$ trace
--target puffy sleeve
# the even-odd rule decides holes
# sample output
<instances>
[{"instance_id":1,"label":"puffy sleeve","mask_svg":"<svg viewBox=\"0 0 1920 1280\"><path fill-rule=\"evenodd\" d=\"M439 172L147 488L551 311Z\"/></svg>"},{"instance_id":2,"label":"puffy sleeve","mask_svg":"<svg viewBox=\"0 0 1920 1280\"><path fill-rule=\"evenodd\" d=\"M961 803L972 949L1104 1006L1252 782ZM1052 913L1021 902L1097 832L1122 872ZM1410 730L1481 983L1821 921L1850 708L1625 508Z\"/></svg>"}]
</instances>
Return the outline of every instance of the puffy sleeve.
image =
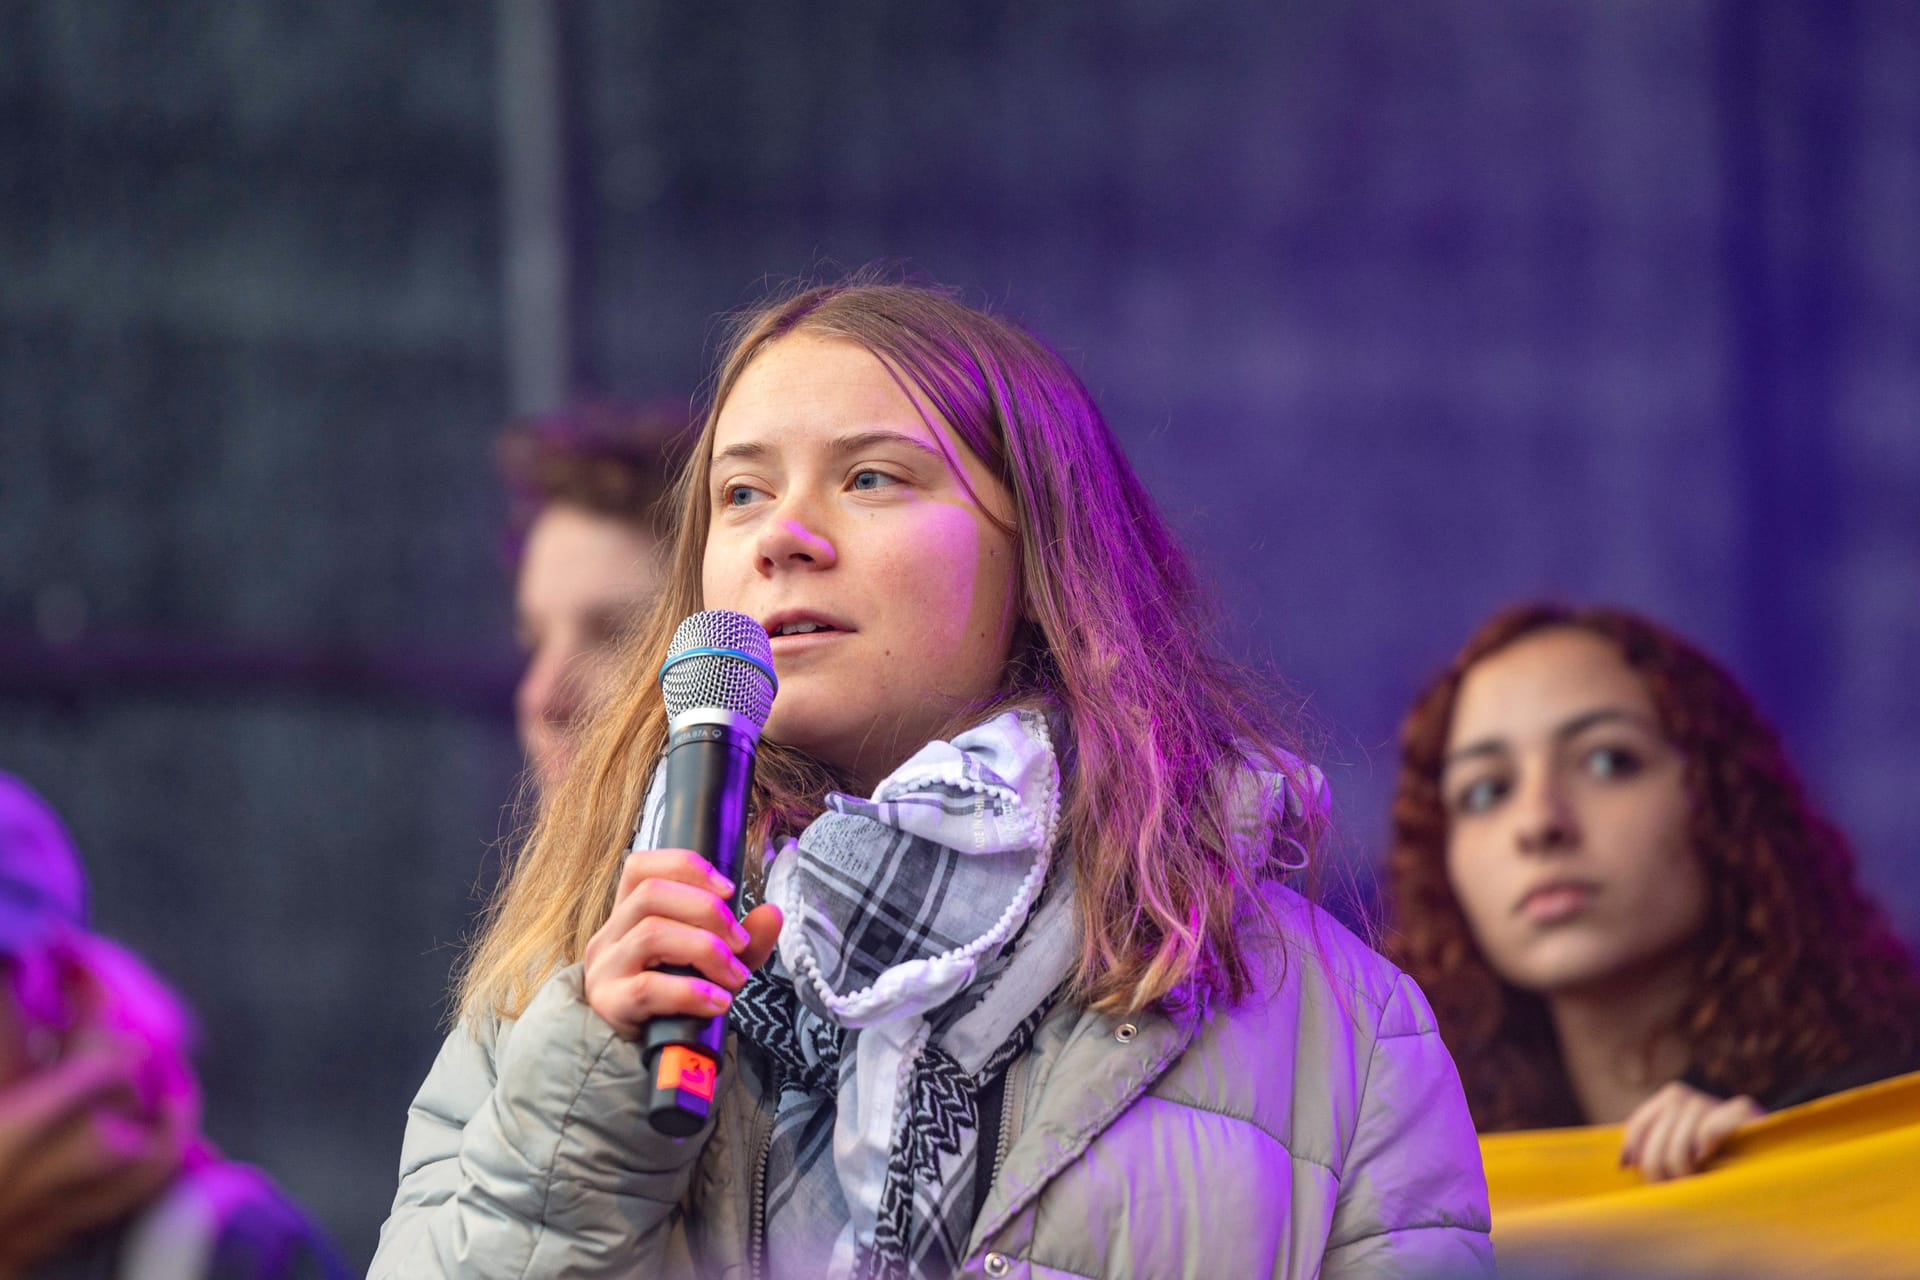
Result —
<instances>
[{"instance_id":1,"label":"puffy sleeve","mask_svg":"<svg viewBox=\"0 0 1920 1280\"><path fill-rule=\"evenodd\" d=\"M644 1119L645 1067L638 1045L615 1034L585 1003L577 964L549 978L517 1022L453 1030L409 1109L396 1196L368 1280L422 1280L429 1277L611 1277L692 1273L679 1210L708 1131L683 1140L660 1137Z\"/></svg>"},{"instance_id":2,"label":"puffy sleeve","mask_svg":"<svg viewBox=\"0 0 1920 1280\"><path fill-rule=\"evenodd\" d=\"M1338 1196L1322 1276L1470 1277L1494 1274L1487 1191L1477 1141L1456 1069L1440 1038L1432 1010L1412 979L1400 974L1382 1011L1368 1064L1357 1123L1342 1166Z\"/></svg>"}]
</instances>

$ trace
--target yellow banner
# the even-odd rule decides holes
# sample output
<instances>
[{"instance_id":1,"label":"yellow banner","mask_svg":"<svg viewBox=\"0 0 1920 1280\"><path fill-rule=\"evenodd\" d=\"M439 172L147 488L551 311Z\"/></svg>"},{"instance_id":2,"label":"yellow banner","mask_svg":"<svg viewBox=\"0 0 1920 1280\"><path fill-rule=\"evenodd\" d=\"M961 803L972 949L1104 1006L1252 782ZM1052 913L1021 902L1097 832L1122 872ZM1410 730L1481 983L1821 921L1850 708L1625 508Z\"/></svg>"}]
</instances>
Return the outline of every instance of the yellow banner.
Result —
<instances>
[{"instance_id":1,"label":"yellow banner","mask_svg":"<svg viewBox=\"0 0 1920 1280\"><path fill-rule=\"evenodd\" d=\"M1622 1275L1920 1277L1920 1072L1837 1094L1769 1115L1741 1129L1699 1175L1664 1183L1646 1184L1636 1170L1620 1168L1621 1126L1490 1134L1481 1140L1491 1199L1496 1255L1503 1274L1573 1277Z\"/></svg>"}]
</instances>

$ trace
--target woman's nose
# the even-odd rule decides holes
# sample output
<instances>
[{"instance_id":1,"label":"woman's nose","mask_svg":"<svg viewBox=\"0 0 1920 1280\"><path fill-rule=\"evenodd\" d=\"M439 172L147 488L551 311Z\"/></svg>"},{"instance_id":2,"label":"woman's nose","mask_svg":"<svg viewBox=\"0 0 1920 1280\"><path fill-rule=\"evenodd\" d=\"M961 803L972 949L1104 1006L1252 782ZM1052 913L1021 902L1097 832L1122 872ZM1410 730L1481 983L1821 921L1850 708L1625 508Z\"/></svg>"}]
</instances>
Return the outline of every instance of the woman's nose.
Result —
<instances>
[{"instance_id":1,"label":"woman's nose","mask_svg":"<svg viewBox=\"0 0 1920 1280\"><path fill-rule=\"evenodd\" d=\"M1516 812L1516 842L1522 852L1532 854L1549 854L1566 851L1578 841L1578 825L1564 788L1547 772L1524 784Z\"/></svg>"},{"instance_id":2,"label":"woman's nose","mask_svg":"<svg viewBox=\"0 0 1920 1280\"><path fill-rule=\"evenodd\" d=\"M568 725L577 714L579 703L579 679L575 669L581 656L577 652L559 645L543 645L531 656L516 692L516 709L523 726L540 723L561 727Z\"/></svg>"},{"instance_id":3,"label":"woman's nose","mask_svg":"<svg viewBox=\"0 0 1920 1280\"><path fill-rule=\"evenodd\" d=\"M766 572L787 569L818 569L831 567L837 555L818 512L796 503L772 514L763 527L757 548L761 571Z\"/></svg>"}]
</instances>

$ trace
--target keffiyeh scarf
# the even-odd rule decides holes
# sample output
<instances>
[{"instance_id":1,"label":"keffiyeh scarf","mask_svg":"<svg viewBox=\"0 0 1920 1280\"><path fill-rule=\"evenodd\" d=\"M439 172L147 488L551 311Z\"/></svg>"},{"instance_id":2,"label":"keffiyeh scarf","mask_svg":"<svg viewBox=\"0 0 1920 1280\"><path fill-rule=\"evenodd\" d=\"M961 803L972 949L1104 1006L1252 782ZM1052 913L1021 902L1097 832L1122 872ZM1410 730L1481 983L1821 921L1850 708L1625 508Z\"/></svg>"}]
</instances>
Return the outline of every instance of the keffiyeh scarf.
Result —
<instances>
[{"instance_id":1,"label":"keffiyeh scarf","mask_svg":"<svg viewBox=\"0 0 1920 1280\"><path fill-rule=\"evenodd\" d=\"M824 813L778 852L769 865L764 896L782 907L786 918L775 959L754 975L732 1006L732 1025L774 1068L778 1102L760 1203L772 1273L870 1278L946 1277L958 1268L976 1214L981 1160L992 1160L994 1136L979 1133L978 1096L1026 1046L1072 967L1075 950L1071 884L1065 867L1050 871L1059 822L1061 773L1046 716L1024 710L1004 713L948 741L930 743L878 785L870 799L833 794Z\"/></svg>"}]
</instances>

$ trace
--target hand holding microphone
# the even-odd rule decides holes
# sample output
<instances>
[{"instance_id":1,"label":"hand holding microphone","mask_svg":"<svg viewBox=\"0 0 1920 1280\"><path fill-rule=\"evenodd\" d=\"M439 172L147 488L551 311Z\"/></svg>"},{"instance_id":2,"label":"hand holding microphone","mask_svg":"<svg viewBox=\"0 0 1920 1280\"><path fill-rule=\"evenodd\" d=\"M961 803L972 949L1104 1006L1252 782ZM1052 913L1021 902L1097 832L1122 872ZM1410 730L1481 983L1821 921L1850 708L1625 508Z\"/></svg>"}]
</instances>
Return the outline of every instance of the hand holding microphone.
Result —
<instances>
[{"instance_id":1,"label":"hand holding microphone","mask_svg":"<svg viewBox=\"0 0 1920 1280\"><path fill-rule=\"evenodd\" d=\"M778 908L766 903L736 921L730 903L734 891L705 858L686 849L655 849L633 853L626 859L612 913L588 944L585 954L585 988L589 1005L622 1034L635 1038L652 1019L669 1015L706 1017L723 1014L749 973L771 954L782 921ZM694 972L669 972L660 966L673 966Z\"/></svg>"},{"instance_id":2,"label":"hand holding microphone","mask_svg":"<svg viewBox=\"0 0 1920 1280\"><path fill-rule=\"evenodd\" d=\"M587 1002L610 1026L643 1042L655 1093L650 1115L656 1129L677 1137L692 1134L705 1122L715 1093L726 1009L752 969L770 955L782 923L778 908L764 904L737 921L733 907L743 854L747 799L757 738L771 708L775 684L767 635L754 619L722 609L690 616L675 633L661 676L669 723L659 848L632 853L625 862L612 913L585 948L584 983Z\"/></svg>"}]
</instances>

